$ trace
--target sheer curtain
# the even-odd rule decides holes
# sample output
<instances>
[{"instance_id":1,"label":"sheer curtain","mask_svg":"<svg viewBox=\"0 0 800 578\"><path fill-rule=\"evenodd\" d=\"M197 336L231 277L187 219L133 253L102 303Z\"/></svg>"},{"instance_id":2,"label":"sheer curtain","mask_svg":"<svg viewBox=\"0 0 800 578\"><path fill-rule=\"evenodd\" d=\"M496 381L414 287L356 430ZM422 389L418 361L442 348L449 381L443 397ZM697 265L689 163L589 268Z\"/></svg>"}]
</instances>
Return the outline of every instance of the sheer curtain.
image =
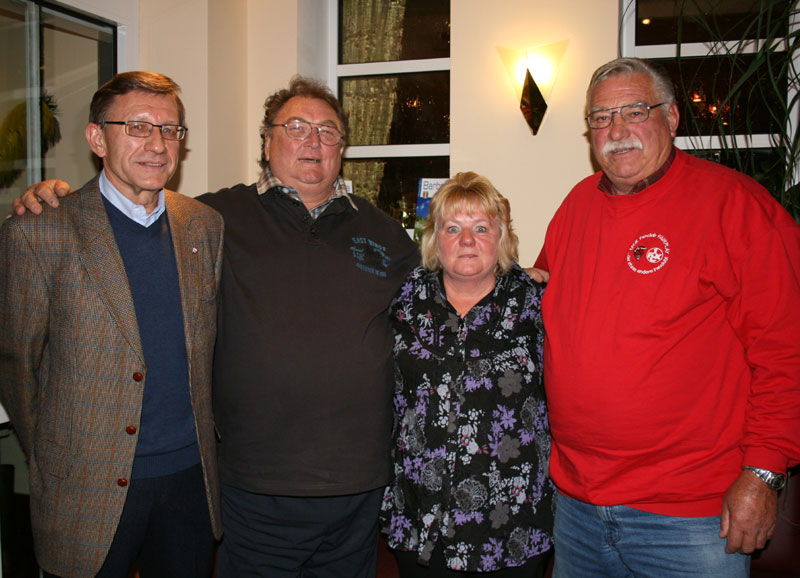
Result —
<instances>
[{"instance_id":1,"label":"sheer curtain","mask_svg":"<svg viewBox=\"0 0 800 578\"><path fill-rule=\"evenodd\" d=\"M342 0L342 64L398 60L401 54L406 0ZM397 97L397 77L378 77L349 80L343 83L342 96L343 105L351 120L349 143L362 145L378 145L388 143ZM379 193L386 161L367 161L350 164L345 170L345 178L353 180L354 192L375 202Z\"/></svg>"}]
</instances>

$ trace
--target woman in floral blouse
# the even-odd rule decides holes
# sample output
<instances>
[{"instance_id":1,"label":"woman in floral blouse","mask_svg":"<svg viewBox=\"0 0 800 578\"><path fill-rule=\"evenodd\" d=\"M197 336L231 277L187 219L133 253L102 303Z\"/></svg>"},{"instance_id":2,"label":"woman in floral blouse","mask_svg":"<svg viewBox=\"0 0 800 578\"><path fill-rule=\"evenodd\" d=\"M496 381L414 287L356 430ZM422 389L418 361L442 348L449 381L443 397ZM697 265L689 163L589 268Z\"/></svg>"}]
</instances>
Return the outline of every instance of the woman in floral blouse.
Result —
<instances>
[{"instance_id":1,"label":"woman in floral blouse","mask_svg":"<svg viewBox=\"0 0 800 578\"><path fill-rule=\"evenodd\" d=\"M516 263L519 241L512 228L509 203L485 177L467 171L445 182L431 201L430 218L422 239L422 267L412 271L390 309L395 328L395 410L394 475L383 502L381 521L404 578L449 576L534 577L542 574L551 544L553 486L548 477L550 437L541 371L543 336L540 308L543 286L531 280Z\"/></svg>"}]
</instances>

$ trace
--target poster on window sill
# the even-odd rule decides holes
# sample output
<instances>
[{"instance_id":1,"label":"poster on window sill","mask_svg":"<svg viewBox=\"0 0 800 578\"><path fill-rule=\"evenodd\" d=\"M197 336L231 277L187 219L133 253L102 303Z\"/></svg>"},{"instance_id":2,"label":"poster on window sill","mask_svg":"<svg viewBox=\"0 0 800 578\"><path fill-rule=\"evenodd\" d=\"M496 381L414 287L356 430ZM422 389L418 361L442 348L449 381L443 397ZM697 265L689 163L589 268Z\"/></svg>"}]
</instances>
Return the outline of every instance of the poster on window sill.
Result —
<instances>
[{"instance_id":1,"label":"poster on window sill","mask_svg":"<svg viewBox=\"0 0 800 578\"><path fill-rule=\"evenodd\" d=\"M429 207L431 199L439 188L447 179L445 178L421 178L419 181L414 232L414 240L418 242L421 240L422 234L427 223L429 211Z\"/></svg>"}]
</instances>

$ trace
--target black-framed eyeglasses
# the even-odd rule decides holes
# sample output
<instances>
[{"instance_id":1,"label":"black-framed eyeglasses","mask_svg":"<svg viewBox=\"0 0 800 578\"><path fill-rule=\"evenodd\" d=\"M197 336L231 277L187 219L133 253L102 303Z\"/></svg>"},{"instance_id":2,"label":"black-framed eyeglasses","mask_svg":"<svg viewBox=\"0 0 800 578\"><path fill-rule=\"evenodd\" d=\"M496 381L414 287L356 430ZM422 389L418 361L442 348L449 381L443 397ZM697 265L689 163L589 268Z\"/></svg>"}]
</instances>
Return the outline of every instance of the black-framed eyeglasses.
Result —
<instances>
[{"instance_id":1,"label":"black-framed eyeglasses","mask_svg":"<svg viewBox=\"0 0 800 578\"><path fill-rule=\"evenodd\" d=\"M103 121L101 125L113 124L116 125L124 125L126 134L133 137L144 138L149 137L152 133L154 127L159 128L163 139L168 140L183 140L188 130L185 126L170 124L155 124L144 121Z\"/></svg>"},{"instance_id":2,"label":"black-framed eyeglasses","mask_svg":"<svg viewBox=\"0 0 800 578\"><path fill-rule=\"evenodd\" d=\"M343 138L343 133L334 127L327 125L317 124L298 119L293 119L286 123L271 124L272 128L280 126L284 127L288 137L294 140L305 140L310 136L312 129L316 129L320 142L325 145L332 146L340 144Z\"/></svg>"},{"instance_id":3,"label":"black-framed eyeglasses","mask_svg":"<svg viewBox=\"0 0 800 578\"><path fill-rule=\"evenodd\" d=\"M651 109L667 104L667 102L663 102L653 105L648 105L642 102L627 105L617 108L597 110L592 112L585 118L588 124L591 129L600 129L608 127L612 124L614 114L619 114L626 123L635 124L645 122L649 117Z\"/></svg>"}]
</instances>

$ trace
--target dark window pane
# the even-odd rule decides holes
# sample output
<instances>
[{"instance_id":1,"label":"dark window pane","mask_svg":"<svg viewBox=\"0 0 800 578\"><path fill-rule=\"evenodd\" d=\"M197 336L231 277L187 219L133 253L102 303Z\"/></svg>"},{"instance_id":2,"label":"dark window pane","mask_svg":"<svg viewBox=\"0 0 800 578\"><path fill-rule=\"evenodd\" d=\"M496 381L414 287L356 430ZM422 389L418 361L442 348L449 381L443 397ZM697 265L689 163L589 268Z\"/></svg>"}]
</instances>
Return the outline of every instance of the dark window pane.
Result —
<instances>
[{"instance_id":1,"label":"dark window pane","mask_svg":"<svg viewBox=\"0 0 800 578\"><path fill-rule=\"evenodd\" d=\"M414 228L415 209L420 178L447 178L449 174L449 157L405 157L403 158L368 159L345 159L343 163L343 177L353 182L354 193L366 198L385 212L399 221L406 229Z\"/></svg>"},{"instance_id":2,"label":"dark window pane","mask_svg":"<svg viewBox=\"0 0 800 578\"><path fill-rule=\"evenodd\" d=\"M346 64L418 59L445 58L450 56L450 0L406 0L402 2L395 0L339 0L339 35L340 41L339 64Z\"/></svg>"},{"instance_id":3,"label":"dark window pane","mask_svg":"<svg viewBox=\"0 0 800 578\"><path fill-rule=\"evenodd\" d=\"M653 61L664 67L673 80L681 114L678 136L728 134L767 134L781 131L775 119L785 116L781 111L786 108L785 96L782 100L779 95L786 94L786 68L788 64L785 53L774 53L768 56L756 56L748 54L732 56L685 58ZM745 83L737 90L735 98L730 98L731 88L741 81Z\"/></svg>"},{"instance_id":4,"label":"dark window pane","mask_svg":"<svg viewBox=\"0 0 800 578\"><path fill-rule=\"evenodd\" d=\"M788 17L791 7L791 0L637 0L636 5L636 45L651 45L763 38L786 37L788 29Z\"/></svg>"},{"instance_id":5,"label":"dark window pane","mask_svg":"<svg viewBox=\"0 0 800 578\"><path fill-rule=\"evenodd\" d=\"M339 91L344 109L348 112L351 131L347 141L351 145L422 144L449 143L449 71L434 72L343 78L339 79Z\"/></svg>"}]
</instances>

